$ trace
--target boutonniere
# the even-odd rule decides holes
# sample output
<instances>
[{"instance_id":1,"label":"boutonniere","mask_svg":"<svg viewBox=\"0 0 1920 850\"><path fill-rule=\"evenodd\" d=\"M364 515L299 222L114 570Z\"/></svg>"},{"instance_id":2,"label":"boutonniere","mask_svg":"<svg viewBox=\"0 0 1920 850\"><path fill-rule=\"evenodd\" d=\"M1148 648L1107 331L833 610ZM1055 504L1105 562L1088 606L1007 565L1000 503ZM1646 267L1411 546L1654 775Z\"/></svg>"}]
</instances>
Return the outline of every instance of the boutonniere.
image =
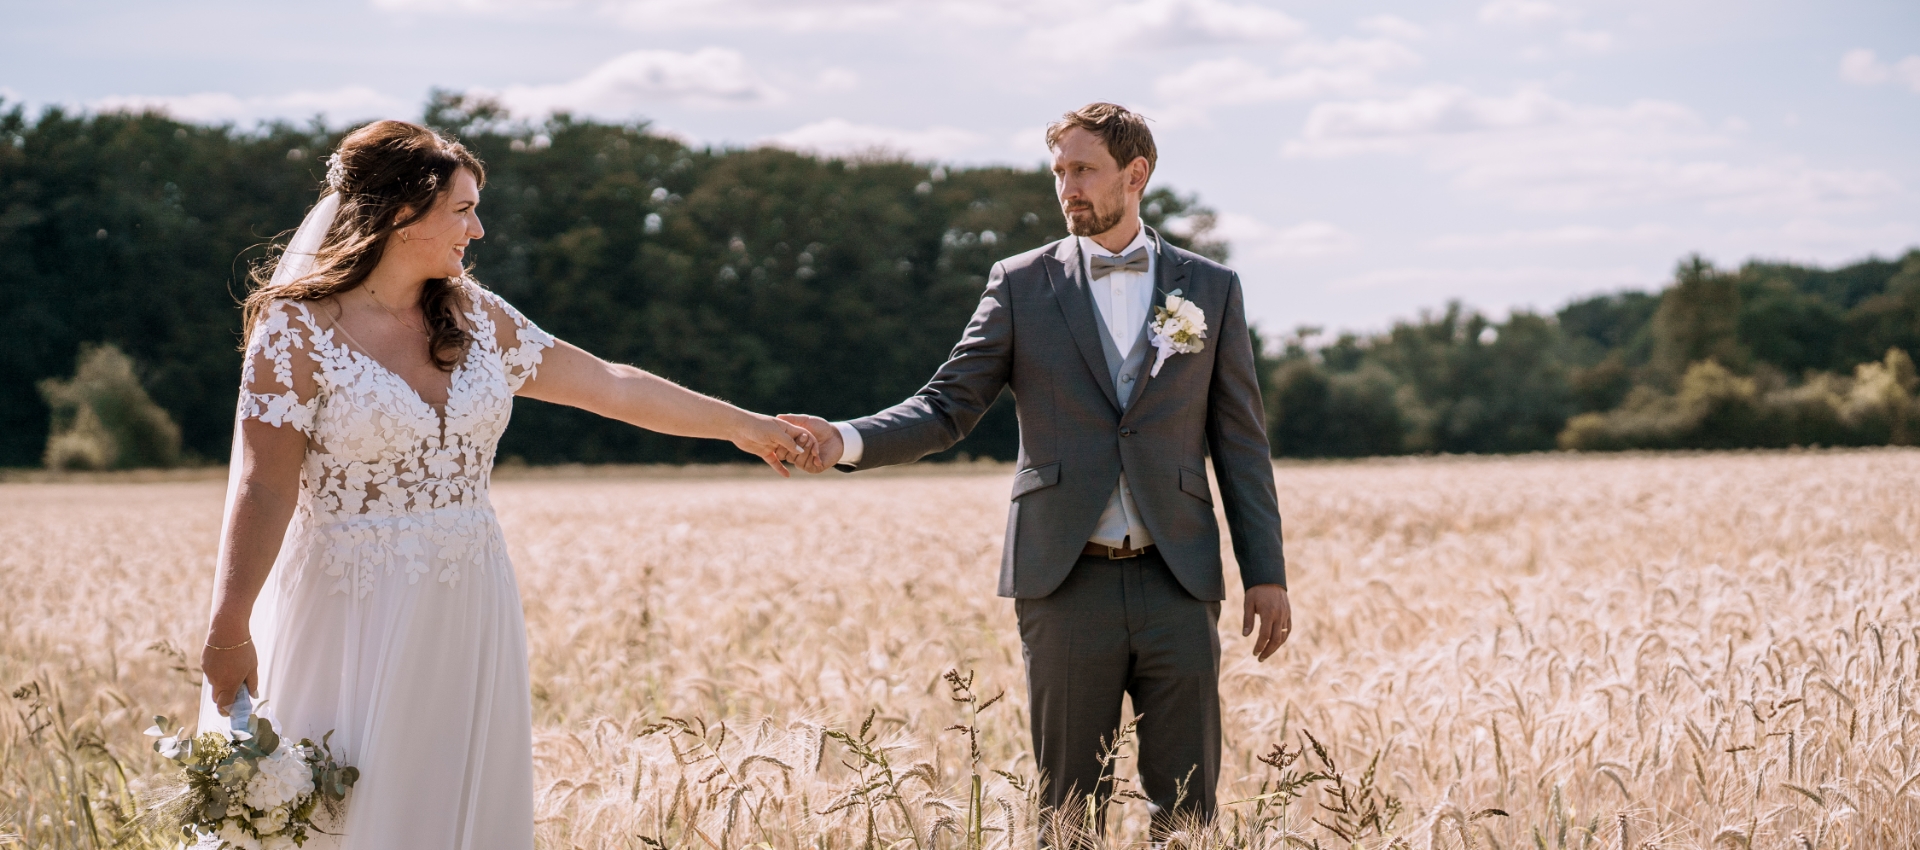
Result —
<instances>
[{"instance_id":1,"label":"boutonniere","mask_svg":"<svg viewBox=\"0 0 1920 850\"><path fill-rule=\"evenodd\" d=\"M1202 352L1207 329L1203 311L1190 301L1181 297L1181 289L1168 294L1164 306L1155 307L1155 317L1150 325L1151 343L1157 350L1157 355L1149 375L1156 378L1162 366L1174 353L1188 354Z\"/></svg>"}]
</instances>

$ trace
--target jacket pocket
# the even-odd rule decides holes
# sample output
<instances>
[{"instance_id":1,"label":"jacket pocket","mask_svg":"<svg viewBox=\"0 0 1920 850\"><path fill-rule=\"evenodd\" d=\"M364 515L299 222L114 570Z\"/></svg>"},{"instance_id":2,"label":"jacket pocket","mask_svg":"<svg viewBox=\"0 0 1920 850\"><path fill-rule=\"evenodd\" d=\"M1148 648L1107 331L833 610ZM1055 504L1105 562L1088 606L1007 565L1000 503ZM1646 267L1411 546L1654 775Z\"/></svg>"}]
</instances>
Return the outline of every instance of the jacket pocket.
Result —
<instances>
[{"instance_id":1,"label":"jacket pocket","mask_svg":"<svg viewBox=\"0 0 1920 850\"><path fill-rule=\"evenodd\" d=\"M1014 478L1011 498L1016 500L1031 492L1058 484L1060 472L1059 462L1020 471Z\"/></svg>"},{"instance_id":2,"label":"jacket pocket","mask_svg":"<svg viewBox=\"0 0 1920 850\"><path fill-rule=\"evenodd\" d=\"M1179 479L1180 489L1209 505L1213 505L1213 500L1206 474L1181 467L1179 471Z\"/></svg>"}]
</instances>

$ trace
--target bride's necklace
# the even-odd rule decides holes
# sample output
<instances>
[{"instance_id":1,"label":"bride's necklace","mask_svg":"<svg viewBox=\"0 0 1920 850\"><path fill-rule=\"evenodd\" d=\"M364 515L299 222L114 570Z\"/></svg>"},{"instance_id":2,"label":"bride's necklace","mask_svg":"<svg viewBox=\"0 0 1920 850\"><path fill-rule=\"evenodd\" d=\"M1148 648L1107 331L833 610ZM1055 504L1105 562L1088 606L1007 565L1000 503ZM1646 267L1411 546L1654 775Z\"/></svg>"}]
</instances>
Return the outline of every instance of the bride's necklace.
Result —
<instances>
[{"instance_id":1,"label":"bride's necklace","mask_svg":"<svg viewBox=\"0 0 1920 850\"><path fill-rule=\"evenodd\" d=\"M403 326L424 336L431 336L425 328L409 322L379 299L375 290L370 286L365 286L366 291L372 301L385 312Z\"/></svg>"}]
</instances>

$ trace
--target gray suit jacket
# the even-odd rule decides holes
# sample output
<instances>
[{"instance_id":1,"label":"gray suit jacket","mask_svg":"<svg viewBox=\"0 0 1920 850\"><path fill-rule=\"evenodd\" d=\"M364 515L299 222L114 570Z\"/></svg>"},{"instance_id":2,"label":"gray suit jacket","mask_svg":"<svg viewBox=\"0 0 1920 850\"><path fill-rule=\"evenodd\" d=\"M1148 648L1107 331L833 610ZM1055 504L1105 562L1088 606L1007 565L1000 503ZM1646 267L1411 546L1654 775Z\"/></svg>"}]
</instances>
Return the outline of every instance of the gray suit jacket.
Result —
<instances>
[{"instance_id":1,"label":"gray suit jacket","mask_svg":"<svg viewBox=\"0 0 1920 850\"><path fill-rule=\"evenodd\" d=\"M1051 594L1071 572L1125 468L1141 518L1182 586L1199 600L1219 601L1225 594L1219 536L1204 458L1211 454L1244 586L1285 583L1280 521L1255 363L1237 274L1215 262L1160 241L1154 305L1175 289L1203 310L1208 329L1201 352L1174 355L1142 385L1124 411L1113 386L1077 240L1069 238L996 263L981 302L949 359L922 390L896 407L850 422L865 443L860 468L907 463L952 446L971 430L1005 386L1014 390L1021 442L1002 560L999 595L1036 599Z\"/></svg>"}]
</instances>

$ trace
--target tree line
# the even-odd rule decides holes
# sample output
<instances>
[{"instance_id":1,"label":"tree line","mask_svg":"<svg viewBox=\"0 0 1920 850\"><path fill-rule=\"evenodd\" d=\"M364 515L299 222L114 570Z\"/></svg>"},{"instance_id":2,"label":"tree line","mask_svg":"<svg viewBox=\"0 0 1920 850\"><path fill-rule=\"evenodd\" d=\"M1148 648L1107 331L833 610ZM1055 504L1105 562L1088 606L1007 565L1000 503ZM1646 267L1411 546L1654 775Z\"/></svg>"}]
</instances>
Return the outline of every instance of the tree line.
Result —
<instances>
[{"instance_id":1,"label":"tree line","mask_svg":"<svg viewBox=\"0 0 1920 850\"><path fill-rule=\"evenodd\" d=\"M819 157L781 150L696 147L651 131L645 122L612 123L558 115L537 122L515 121L487 100L437 92L423 119L467 143L489 166L482 212L489 234L468 252L477 277L550 331L609 359L635 364L752 409L854 417L913 393L944 358L976 304L991 262L1066 235L1044 169L947 167L893 156ZM1499 322L1455 304L1378 334L1331 337L1303 327L1261 351L1275 453L1289 456L1911 442L1915 383L1908 353L1920 348L1920 254L1828 270L1756 262L1728 271L1689 259L1661 294L1630 292L1577 301L1552 314L1516 313ZM129 466L224 459L239 371L239 309L246 269L313 204L338 131L317 123L241 127L186 124L155 113L82 113L0 104L0 466ZM529 462L699 462L736 459L732 447L647 433L576 411L521 399L500 453ZM1155 188L1143 216L1179 244L1225 259L1196 197ZM1012 458L1017 428L1006 398L952 454Z\"/></svg>"},{"instance_id":2,"label":"tree line","mask_svg":"<svg viewBox=\"0 0 1920 850\"><path fill-rule=\"evenodd\" d=\"M1438 452L1485 453L1572 449L1689 449L1911 444L1920 439L1920 405L1912 353L1920 350L1920 250L1895 261L1871 259L1831 270L1753 260L1735 269L1720 269L1695 256L1679 262L1672 282L1657 294L1631 291L1576 300L1549 314L1517 310L1501 322L1454 304L1374 335L1343 334L1323 342L1318 328L1299 328L1282 344L1267 387L1269 422L1277 455L1316 457Z\"/></svg>"}]
</instances>

